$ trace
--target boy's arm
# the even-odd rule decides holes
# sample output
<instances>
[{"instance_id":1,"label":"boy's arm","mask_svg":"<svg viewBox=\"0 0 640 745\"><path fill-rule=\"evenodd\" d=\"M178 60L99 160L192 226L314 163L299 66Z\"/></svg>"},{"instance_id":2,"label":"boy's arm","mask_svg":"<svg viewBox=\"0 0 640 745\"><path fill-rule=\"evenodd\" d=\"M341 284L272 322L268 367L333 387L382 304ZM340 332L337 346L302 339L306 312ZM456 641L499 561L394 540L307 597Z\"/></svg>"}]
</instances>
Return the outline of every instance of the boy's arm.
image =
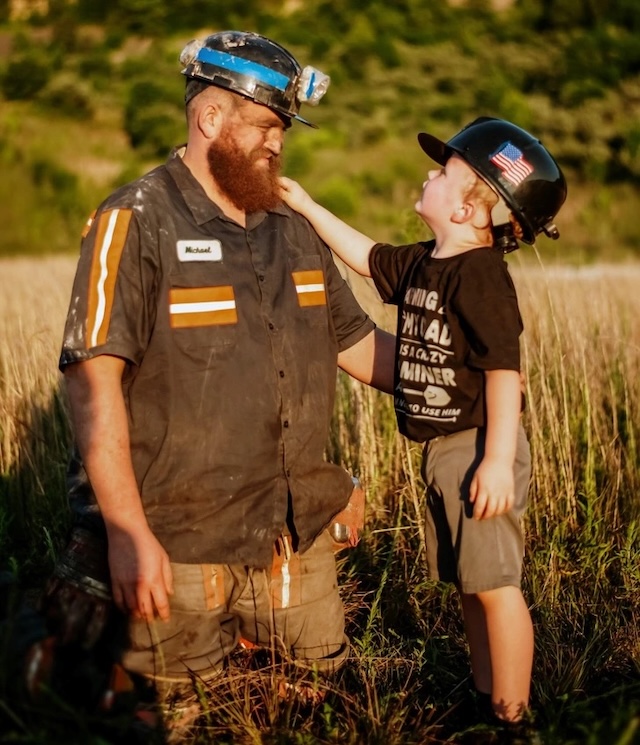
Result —
<instances>
[{"instance_id":1,"label":"boy's arm","mask_svg":"<svg viewBox=\"0 0 640 745\"><path fill-rule=\"evenodd\" d=\"M512 507L515 499L513 466L515 460L521 401L520 373L513 370L491 370L485 372L486 438L484 456L473 477L470 488L470 499L474 506L473 516L477 519L485 519L505 513Z\"/></svg>"},{"instance_id":2,"label":"boy's arm","mask_svg":"<svg viewBox=\"0 0 640 745\"><path fill-rule=\"evenodd\" d=\"M348 266L361 275L367 277L371 276L368 259L370 250L376 242L348 225L312 199L297 182L285 177L280 177L280 182L282 199L293 209L302 214L311 224L321 238Z\"/></svg>"}]
</instances>

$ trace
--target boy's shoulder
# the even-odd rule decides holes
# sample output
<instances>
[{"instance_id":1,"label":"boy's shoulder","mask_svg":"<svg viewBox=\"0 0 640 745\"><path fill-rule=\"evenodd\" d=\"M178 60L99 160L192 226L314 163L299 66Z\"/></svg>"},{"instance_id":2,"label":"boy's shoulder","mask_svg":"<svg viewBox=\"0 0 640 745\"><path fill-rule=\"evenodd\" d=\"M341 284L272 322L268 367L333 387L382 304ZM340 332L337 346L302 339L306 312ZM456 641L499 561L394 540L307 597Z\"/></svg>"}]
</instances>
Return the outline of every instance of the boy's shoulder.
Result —
<instances>
[{"instance_id":1,"label":"boy's shoulder","mask_svg":"<svg viewBox=\"0 0 640 745\"><path fill-rule=\"evenodd\" d=\"M499 250L492 247L486 246L487 247L475 248L460 254L461 263L502 265L506 263L504 259L504 254Z\"/></svg>"},{"instance_id":2,"label":"boy's shoulder","mask_svg":"<svg viewBox=\"0 0 640 745\"><path fill-rule=\"evenodd\" d=\"M508 274L508 266L503 253L495 248L488 247L469 250L454 257L456 260L452 268L454 272L473 277L484 275L501 275Z\"/></svg>"}]
</instances>

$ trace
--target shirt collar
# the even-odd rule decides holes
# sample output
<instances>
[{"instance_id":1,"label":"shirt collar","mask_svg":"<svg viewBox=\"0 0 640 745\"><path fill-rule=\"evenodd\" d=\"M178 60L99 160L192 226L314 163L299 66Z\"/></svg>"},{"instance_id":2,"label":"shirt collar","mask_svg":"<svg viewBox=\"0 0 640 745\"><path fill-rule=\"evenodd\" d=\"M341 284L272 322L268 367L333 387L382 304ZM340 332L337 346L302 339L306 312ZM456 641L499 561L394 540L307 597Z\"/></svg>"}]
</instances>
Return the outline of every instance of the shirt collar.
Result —
<instances>
[{"instance_id":1,"label":"shirt collar","mask_svg":"<svg viewBox=\"0 0 640 745\"><path fill-rule=\"evenodd\" d=\"M173 149L166 163L166 167L183 197L197 224L201 225L216 218L225 219L225 215L218 205L209 198L200 184L183 161L182 157L185 150L185 144ZM247 215L247 229L255 227L265 219L267 212L261 211ZM290 212L286 208L284 204L280 204L268 211L281 215L290 216Z\"/></svg>"}]
</instances>

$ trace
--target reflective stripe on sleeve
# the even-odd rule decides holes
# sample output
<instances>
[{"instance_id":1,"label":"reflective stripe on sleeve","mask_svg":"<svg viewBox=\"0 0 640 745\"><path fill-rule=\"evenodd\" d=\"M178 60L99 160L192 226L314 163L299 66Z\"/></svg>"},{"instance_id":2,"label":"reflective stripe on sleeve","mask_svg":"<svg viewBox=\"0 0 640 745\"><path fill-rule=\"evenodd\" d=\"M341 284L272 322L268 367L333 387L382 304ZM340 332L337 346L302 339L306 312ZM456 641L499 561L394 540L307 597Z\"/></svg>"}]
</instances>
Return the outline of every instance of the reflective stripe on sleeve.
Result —
<instances>
[{"instance_id":1,"label":"reflective stripe on sleeve","mask_svg":"<svg viewBox=\"0 0 640 745\"><path fill-rule=\"evenodd\" d=\"M132 214L131 210L115 209L101 214L99 219L89 282L87 321L87 341L90 348L106 343L112 311L118 269L124 248Z\"/></svg>"}]
</instances>

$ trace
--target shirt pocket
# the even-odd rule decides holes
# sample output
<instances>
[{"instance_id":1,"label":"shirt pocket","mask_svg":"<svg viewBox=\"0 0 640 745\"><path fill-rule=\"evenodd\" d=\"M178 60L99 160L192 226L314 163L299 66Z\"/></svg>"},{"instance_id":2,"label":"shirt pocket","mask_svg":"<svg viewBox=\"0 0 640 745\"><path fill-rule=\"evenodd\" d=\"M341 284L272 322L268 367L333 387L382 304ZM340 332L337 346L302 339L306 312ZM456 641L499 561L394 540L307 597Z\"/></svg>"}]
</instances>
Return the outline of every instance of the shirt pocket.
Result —
<instances>
[{"instance_id":1,"label":"shirt pocket","mask_svg":"<svg viewBox=\"0 0 640 745\"><path fill-rule=\"evenodd\" d=\"M320 260L316 258L297 261L292 268L291 275L297 298L298 307L301 311L302 318L311 326L326 326L328 309L326 278Z\"/></svg>"},{"instance_id":2,"label":"shirt pocket","mask_svg":"<svg viewBox=\"0 0 640 745\"><path fill-rule=\"evenodd\" d=\"M210 361L227 357L236 345L238 332L238 312L234 287L223 278L198 278L184 274L173 274L167 296L169 324L174 342L179 349L190 356L205 359Z\"/></svg>"}]
</instances>

